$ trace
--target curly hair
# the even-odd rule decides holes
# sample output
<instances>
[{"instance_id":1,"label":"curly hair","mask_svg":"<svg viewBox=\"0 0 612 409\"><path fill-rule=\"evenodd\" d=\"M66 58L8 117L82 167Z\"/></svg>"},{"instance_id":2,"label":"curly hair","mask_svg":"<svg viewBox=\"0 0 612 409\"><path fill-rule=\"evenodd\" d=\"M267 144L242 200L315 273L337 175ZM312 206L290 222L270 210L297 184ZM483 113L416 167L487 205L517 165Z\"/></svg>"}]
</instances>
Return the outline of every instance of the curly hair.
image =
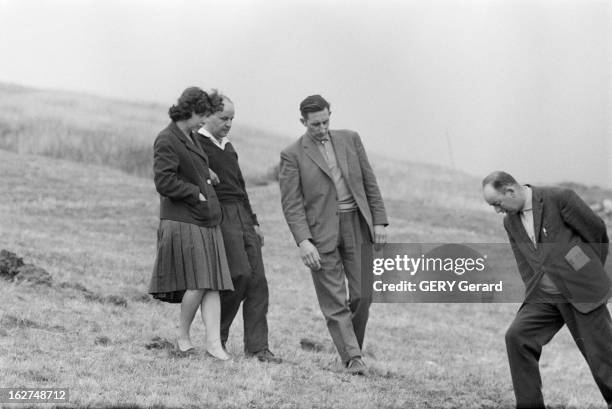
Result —
<instances>
[{"instance_id":1,"label":"curly hair","mask_svg":"<svg viewBox=\"0 0 612 409\"><path fill-rule=\"evenodd\" d=\"M197 87L189 87L183 91L177 102L177 104L170 107L168 113L173 122L190 119L193 113L200 115L204 114L209 115L223 110L223 97L217 90L213 90L208 93Z\"/></svg>"}]
</instances>

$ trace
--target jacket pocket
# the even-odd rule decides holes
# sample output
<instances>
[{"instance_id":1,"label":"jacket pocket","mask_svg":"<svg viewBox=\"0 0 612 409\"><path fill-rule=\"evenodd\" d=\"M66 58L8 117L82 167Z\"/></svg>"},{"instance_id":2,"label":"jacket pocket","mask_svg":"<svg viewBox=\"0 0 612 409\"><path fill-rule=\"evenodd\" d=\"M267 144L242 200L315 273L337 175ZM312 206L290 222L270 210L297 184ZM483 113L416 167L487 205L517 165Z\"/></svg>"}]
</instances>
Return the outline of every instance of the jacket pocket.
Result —
<instances>
[{"instance_id":1,"label":"jacket pocket","mask_svg":"<svg viewBox=\"0 0 612 409\"><path fill-rule=\"evenodd\" d=\"M207 220L209 217L209 205L208 201L200 201L190 208L193 215L195 219L202 221L203 220Z\"/></svg>"},{"instance_id":2,"label":"jacket pocket","mask_svg":"<svg viewBox=\"0 0 612 409\"><path fill-rule=\"evenodd\" d=\"M220 223L221 213L220 205L212 185L202 184L200 188L202 194L206 199L206 201L200 201L194 208L195 211L194 218L202 222L213 225Z\"/></svg>"}]
</instances>

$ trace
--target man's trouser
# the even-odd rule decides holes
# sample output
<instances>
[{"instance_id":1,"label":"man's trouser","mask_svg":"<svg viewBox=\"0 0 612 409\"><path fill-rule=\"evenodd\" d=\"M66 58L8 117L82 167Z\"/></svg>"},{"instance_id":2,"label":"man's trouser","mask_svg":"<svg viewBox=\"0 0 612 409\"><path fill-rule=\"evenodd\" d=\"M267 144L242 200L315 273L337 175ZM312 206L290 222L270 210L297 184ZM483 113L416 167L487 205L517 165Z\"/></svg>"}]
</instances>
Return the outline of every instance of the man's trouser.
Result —
<instances>
[{"instance_id":1,"label":"man's trouser","mask_svg":"<svg viewBox=\"0 0 612 409\"><path fill-rule=\"evenodd\" d=\"M367 225L361 218L359 211L355 210L348 212L340 212L340 218L338 244L334 251L320 254L321 260L321 270L311 272L320 308L326 320L328 329L342 360L346 364L351 358L360 356L372 297L371 288L367 285L362 289L361 261L362 243L371 244ZM348 283L348 298L346 290L345 276Z\"/></svg>"},{"instance_id":2,"label":"man's trouser","mask_svg":"<svg viewBox=\"0 0 612 409\"><path fill-rule=\"evenodd\" d=\"M612 323L607 305L603 304L591 312L584 314L577 310L560 295L555 295L562 302L538 303L524 303L506 333L506 343L517 406L517 408L544 408L539 362L542 346L548 343L564 324L566 324L575 342L588 364L594 378L609 408L612 408Z\"/></svg>"},{"instance_id":3,"label":"man's trouser","mask_svg":"<svg viewBox=\"0 0 612 409\"><path fill-rule=\"evenodd\" d=\"M221 291L221 340L224 345L227 341L230 327L239 309L241 302L243 302L244 348L247 353L254 353L268 348L268 328L266 316L268 309L268 303L269 295L262 257L260 240L254 230L252 218L242 202L221 203L223 218L221 226L228 262L235 291Z\"/></svg>"}]
</instances>

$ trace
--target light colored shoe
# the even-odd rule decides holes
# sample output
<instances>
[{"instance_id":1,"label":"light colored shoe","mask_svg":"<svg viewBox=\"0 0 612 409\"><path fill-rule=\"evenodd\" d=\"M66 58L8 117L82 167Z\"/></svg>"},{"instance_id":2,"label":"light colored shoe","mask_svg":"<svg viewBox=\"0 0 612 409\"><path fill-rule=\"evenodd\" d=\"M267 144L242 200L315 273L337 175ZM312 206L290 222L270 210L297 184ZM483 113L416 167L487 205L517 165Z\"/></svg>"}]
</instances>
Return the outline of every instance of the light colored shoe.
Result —
<instances>
[{"instance_id":1,"label":"light colored shoe","mask_svg":"<svg viewBox=\"0 0 612 409\"><path fill-rule=\"evenodd\" d=\"M185 348L181 348L178 338L175 339L175 344L177 351L183 354L193 354L197 352L196 348L192 346L190 347Z\"/></svg>"},{"instance_id":2,"label":"light colored shoe","mask_svg":"<svg viewBox=\"0 0 612 409\"><path fill-rule=\"evenodd\" d=\"M221 348L220 352L211 352L211 350L207 349L206 351L206 355L211 357L217 360L224 361L230 360L231 356L222 349Z\"/></svg>"},{"instance_id":3,"label":"light colored shoe","mask_svg":"<svg viewBox=\"0 0 612 409\"><path fill-rule=\"evenodd\" d=\"M177 339L176 341L175 339L174 346L169 352L169 355L176 358L188 358L199 355L199 351L195 347L190 347L186 349L180 347Z\"/></svg>"}]
</instances>

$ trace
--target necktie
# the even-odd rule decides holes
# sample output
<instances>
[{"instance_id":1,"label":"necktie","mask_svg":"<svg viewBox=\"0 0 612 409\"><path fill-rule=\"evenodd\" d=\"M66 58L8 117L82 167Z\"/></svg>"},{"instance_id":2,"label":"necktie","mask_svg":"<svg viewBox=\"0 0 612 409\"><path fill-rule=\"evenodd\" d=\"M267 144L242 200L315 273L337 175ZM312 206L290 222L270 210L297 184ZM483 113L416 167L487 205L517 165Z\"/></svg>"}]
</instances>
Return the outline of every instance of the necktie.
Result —
<instances>
[{"instance_id":1,"label":"necktie","mask_svg":"<svg viewBox=\"0 0 612 409\"><path fill-rule=\"evenodd\" d=\"M324 138L320 140L320 141L324 148L324 150L328 164L330 164L329 163L331 159L330 151L328 150L332 149L329 138Z\"/></svg>"}]
</instances>

